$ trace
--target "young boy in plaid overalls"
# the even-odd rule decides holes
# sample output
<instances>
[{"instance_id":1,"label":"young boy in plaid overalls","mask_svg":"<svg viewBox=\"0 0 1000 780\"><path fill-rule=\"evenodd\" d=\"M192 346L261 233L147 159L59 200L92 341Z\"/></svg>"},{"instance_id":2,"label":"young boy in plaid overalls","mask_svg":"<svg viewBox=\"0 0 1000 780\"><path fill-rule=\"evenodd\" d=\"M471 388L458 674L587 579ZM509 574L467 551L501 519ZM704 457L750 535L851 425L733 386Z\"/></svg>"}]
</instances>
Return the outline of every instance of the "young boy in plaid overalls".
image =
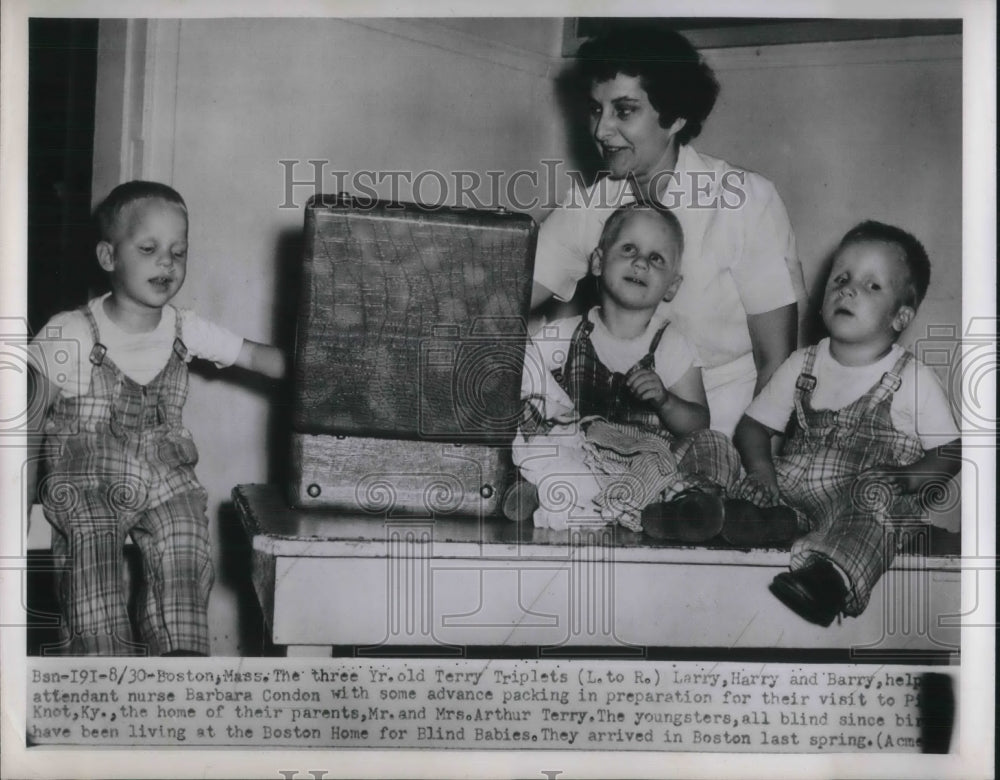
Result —
<instances>
[{"instance_id":1,"label":"young boy in plaid overalls","mask_svg":"<svg viewBox=\"0 0 1000 780\"><path fill-rule=\"evenodd\" d=\"M791 570L776 576L770 588L774 595L806 620L825 626L841 613L857 616L866 608L872 589L894 558L897 543L889 521L923 516L918 495L924 488L958 473L957 445L959 436L946 397L935 375L895 342L913 318L930 282L930 262L921 244L904 230L869 220L848 232L836 251L824 295L821 315L830 337L791 355L745 412L733 439L748 474L734 490L735 500L727 501L724 537L737 544L751 545L804 534L792 545ZM770 440L790 423L781 456L772 459Z\"/></svg>"},{"instance_id":2,"label":"young boy in plaid overalls","mask_svg":"<svg viewBox=\"0 0 1000 780\"><path fill-rule=\"evenodd\" d=\"M526 481L505 502L505 513L516 518L533 512L536 525L561 528L569 514L548 507L546 493L572 493L577 518L596 515L658 538L692 542L703 541L717 534L723 521L720 491L738 475L739 462L723 435L710 430L706 395L694 349L679 330L653 318L661 301L672 299L682 280L679 270L684 236L675 216L659 205L637 203L618 209L605 223L599 245L591 255L591 271L599 279L601 303L585 315L552 322L529 344L523 389L527 413L515 445L515 459ZM538 456L547 446L559 454L554 457ZM615 489L628 495L617 501Z\"/></svg>"},{"instance_id":3,"label":"young boy in plaid overalls","mask_svg":"<svg viewBox=\"0 0 1000 780\"><path fill-rule=\"evenodd\" d=\"M46 475L40 491L47 520L52 524L63 642L56 652L83 654L208 655L207 603L213 580L205 492L193 472L198 456L191 434L182 425L182 413L188 387L187 361L196 356L223 366L235 364L278 379L284 372L284 357L276 348L248 341L168 303L184 283L187 261L187 208L179 193L161 183L134 181L115 188L95 212L102 236L95 250L101 268L109 275L111 291L78 310L55 315L35 342L43 357L40 370L47 411L45 450ZM144 587L137 614L141 642L133 642L122 583L121 552L126 535L130 533L142 555ZM67 360L66 342L79 343L79 365Z\"/></svg>"}]
</instances>

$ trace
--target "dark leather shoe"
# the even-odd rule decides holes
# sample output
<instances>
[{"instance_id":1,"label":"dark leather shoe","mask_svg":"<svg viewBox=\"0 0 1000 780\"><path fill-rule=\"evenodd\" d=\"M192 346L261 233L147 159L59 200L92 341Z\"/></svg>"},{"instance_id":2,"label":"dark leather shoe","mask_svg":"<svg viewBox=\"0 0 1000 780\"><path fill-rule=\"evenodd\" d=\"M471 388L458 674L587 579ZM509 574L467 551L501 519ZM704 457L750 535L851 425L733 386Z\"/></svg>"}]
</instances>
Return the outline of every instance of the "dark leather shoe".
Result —
<instances>
[{"instance_id":1,"label":"dark leather shoe","mask_svg":"<svg viewBox=\"0 0 1000 780\"><path fill-rule=\"evenodd\" d=\"M724 523L724 505L722 499L715 493L692 489L681 493L671 501L652 504L642 512L642 526L645 533L655 539L693 543L705 542L718 534Z\"/></svg>"},{"instance_id":2,"label":"dark leather shoe","mask_svg":"<svg viewBox=\"0 0 1000 780\"><path fill-rule=\"evenodd\" d=\"M504 497L502 505L502 513L509 520L520 523L531 519L539 504L537 488L532 483L522 480L518 480L508 490Z\"/></svg>"},{"instance_id":3,"label":"dark leather shoe","mask_svg":"<svg viewBox=\"0 0 1000 780\"><path fill-rule=\"evenodd\" d=\"M773 580L769 588L773 595L802 618L812 623L826 627L842 612L847 594L847 589L840 575L829 561L815 556L807 565L802 568L779 574Z\"/></svg>"},{"instance_id":4,"label":"dark leather shoe","mask_svg":"<svg viewBox=\"0 0 1000 780\"><path fill-rule=\"evenodd\" d=\"M747 548L771 546L786 546L798 536L798 522L795 512L789 507L779 506L760 508L748 501L739 499L725 501L725 520L721 533L724 540L733 546Z\"/></svg>"}]
</instances>

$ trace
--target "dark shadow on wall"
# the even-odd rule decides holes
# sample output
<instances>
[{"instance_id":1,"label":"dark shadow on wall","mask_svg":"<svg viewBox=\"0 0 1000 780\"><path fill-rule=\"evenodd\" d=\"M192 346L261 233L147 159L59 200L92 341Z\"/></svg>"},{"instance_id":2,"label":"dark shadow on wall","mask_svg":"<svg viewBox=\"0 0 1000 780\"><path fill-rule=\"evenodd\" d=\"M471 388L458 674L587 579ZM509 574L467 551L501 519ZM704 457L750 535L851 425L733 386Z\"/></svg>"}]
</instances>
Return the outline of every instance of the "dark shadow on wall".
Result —
<instances>
[{"instance_id":1,"label":"dark shadow on wall","mask_svg":"<svg viewBox=\"0 0 1000 780\"><path fill-rule=\"evenodd\" d=\"M28 317L32 332L37 332L52 315L84 304L89 298L106 287L94 255L96 234L90 218L97 55L98 21L94 19L33 19L29 20L28 86Z\"/></svg>"},{"instance_id":2,"label":"dark shadow on wall","mask_svg":"<svg viewBox=\"0 0 1000 780\"><path fill-rule=\"evenodd\" d=\"M275 252L274 307L272 311L274 326L273 344L284 352L287 363L287 373L284 380L276 380L236 367L231 367L222 372L204 361L194 361L189 366L189 371L208 382L222 381L241 387L266 398L269 406L266 440L268 461L266 482L274 484L285 484L288 479L289 434L291 429L293 372L295 333L302 262L302 243L301 230L292 229L283 232L278 239Z\"/></svg>"},{"instance_id":3,"label":"dark shadow on wall","mask_svg":"<svg viewBox=\"0 0 1000 780\"><path fill-rule=\"evenodd\" d=\"M274 310L273 315L275 344L284 351L287 363L286 379L273 399L267 431L268 465L268 483L284 485L290 480L289 467L290 435L292 428L292 391L294 380L295 339L304 251L302 227L283 230L278 237L275 248Z\"/></svg>"},{"instance_id":4,"label":"dark shadow on wall","mask_svg":"<svg viewBox=\"0 0 1000 780\"><path fill-rule=\"evenodd\" d=\"M818 267L818 274L814 283L812 290L808 291L807 308L804 317L801 317L803 331L798 342L802 345L810 345L815 344L828 335L827 329L822 321L821 312L823 297L827 279L835 257L836 250L834 246L824 257Z\"/></svg>"},{"instance_id":5,"label":"dark shadow on wall","mask_svg":"<svg viewBox=\"0 0 1000 780\"><path fill-rule=\"evenodd\" d=\"M236 603L237 648L240 656L267 656L282 655L271 642L270 635L254 589L252 578L252 568L253 552L251 539L243 529L238 513L232 501L226 501L221 505L218 518L219 542L222 552L216 577L216 585L224 585L234 592Z\"/></svg>"},{"instance_id":6,"label":"dark shadow on wall","mask_svg":"<svg viewBox=\"0 0 1000 780\"><path fill-rule=\"evenodd\" d=\"M226 379L267 397L270 406L266 431L267 463L267 483L283 486L289 482L288 470L292 411L291 398L296 323L302 262L302 229L290 229L280 233L275 249L274 307L271 318L274 323L274 345L283 350L287 358L288 375L284 381L277 382L246 371L231 370ZM218 519L220 551L216 585L224 585L235 594L237 617L237 646L241 656L274 656L283 654L271 642L269 629L264 620L252 579L253 552L251 539L243 529L237 510L230 500L220 506ZM216 373L208 369L209 378Z\"/></svg>"},{"instance_id":7,"label":"dark shadow on wall","mask_svg":"<svg viewBox=\"0 0 1000 780\"><path fill-rule=\"evenodd\" d=\"M572 63L565 66L555 79L555 93L563 121L564 143L569 152L567 163L568 170L581 173L583 183L589 185L595 181L602 166L602 161L590 131L588 119L588 106L589 90L587 86L581 83Z\"/></svg>"}]
</instances>

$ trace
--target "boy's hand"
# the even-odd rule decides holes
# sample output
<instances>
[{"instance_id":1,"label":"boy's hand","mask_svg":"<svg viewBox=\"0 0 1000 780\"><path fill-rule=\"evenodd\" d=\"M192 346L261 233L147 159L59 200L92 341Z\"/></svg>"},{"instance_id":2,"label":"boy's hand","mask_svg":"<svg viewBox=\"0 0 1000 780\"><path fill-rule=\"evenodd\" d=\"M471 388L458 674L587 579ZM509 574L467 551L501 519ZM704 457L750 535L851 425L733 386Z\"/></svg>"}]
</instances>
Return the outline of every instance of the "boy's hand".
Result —
<instances>
[{"instance_id":1,"label":"boy's hand","mask_svg":"<svg viewBox=\"0 0 1000 780\"><path fill-rule=\"evenodd\" d=\"M761 467L756 470L747 474L746 479L755 493L755 497L764 505L776 505L781 502L780 493L774 468Z\"/></svg>"},{"instance_id":2,"label":"boy's hand","mask_svg":"<svg viewBox=\"0 0 1000 780\"><path fill-rule=\"evenodd\" d=\"M239 355L235 363L239 367L244 368L274 379L280 379L284 377L286 372L286 362L283 352L277 348L270 345L263 344L244 339Z\"/></svg>"},{"instance_id":3,"label":"boy's hand","mask_svg":"<svg viewBox=\"0 0 1000 780\"><path fill-rule=\"evenodd\" d=\"M671 400L672 396L664 386L659 376L652 369L640 369L629 375L626 380L628 388L639 399L651 405L654 409L659 410Z\"/></svg>"},{"instance_id":4,"label":"boy's hand","mask_svg":"<svg viewBox=\"0 0 1000 780\"><path fill-rule=\"evenodd\" d=\"M897 467L889 466L876 466L861 472L854 480L851 487L851 500L865 509L880 510L888 509L894 499L903 493L912 492L907 475Z\"/></svg>"},{"instance_id":5,"label":"boy's hand","mask_svg":"<svg viewBox=\"0 0 1000 780\"><path fill-rule=\"evenodd\" d=\"M771 448L771 438L777 433L745 413L735 429L733 440L747 475L747 480L754 488L756 494L755 499L772 505L780 503L780 493Z\"/></svg>"},{"instance_id":6,"label":"boy's hand","mask_svg":"<svg viewBox=\"0 0 1000 780\"><path fill-rule=\"evenodd\" d=\"M667 390L658 374L653 369L639 369L627 375L626 384L632 394L654 410L667 431L676 436L685 436L697 430L708 429L710 422L710 418L699 368L693 366Z\"/></svg>"}]
</instances>

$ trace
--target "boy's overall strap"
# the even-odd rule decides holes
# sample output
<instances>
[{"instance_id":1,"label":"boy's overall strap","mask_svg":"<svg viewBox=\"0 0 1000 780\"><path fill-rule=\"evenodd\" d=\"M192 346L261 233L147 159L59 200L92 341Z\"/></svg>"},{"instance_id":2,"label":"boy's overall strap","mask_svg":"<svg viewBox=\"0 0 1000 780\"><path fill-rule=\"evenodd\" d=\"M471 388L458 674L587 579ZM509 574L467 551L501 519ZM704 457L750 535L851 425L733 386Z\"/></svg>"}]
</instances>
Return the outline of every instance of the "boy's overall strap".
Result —
<instances>
[{"instance_id":1,"label":"boy's overall strap","mask_svg":"<svg viewBox=\"0 0 1000 780\"><path fill-rule=\"evenodd\" d=\"M872 390L870 399L867 409L872 409L886 398L892 396L902 385L902 375L907 365L914 356L909 350L904 350L893 366L891 370L883 374L877 386Z\"/></svg>"},{"instance_id":2,"label":"boy's overall strap","mask_svg":"<svg viewBox=\"0 0 1000 780\"><path fill-rule=\"evenodd\" d=\"M794 413L798 426L803 430L809 429L805 405L816 385L816 378L812 373L818 347L814 345L807 348L802 368L796 382L793 398L794 406Z\"/></svg>"},{"instance_id":3,"label":"boy's overall strap","mask_svg":"<svg viewBox=\"0 0 1000 780\"><path fill-rule=\"evenodd\" d=\"M802 394L810 395L815 388L817 381L813 374L813 370L818 348L816 344L807 348L802 368L799 376L796 381L796 396L797 398Z\"/></svg>"},{"instance_id":4,"label":"boy's overall strap","mask_svg":"<svg viewBox=\"0 0 1000 780\"><path fill-rule=\"evenodd\" d=\"M94 344L90 353L89 358L90 362L96 366L101 366L108 349L100 342L100 335L98 325L88 303L80 308L88 324Z\"/></svg>"},{"instance_id":5,"label":"boy's overall strap","mask_svg":"<svg viewBox=\"0 0 1000 780\"><path fill-rule=\"evenodd\" d=\"M563 366L555 368L551 373L561 387L567 389L564 381L567 371L571 368L570 361L574 359L580 344L584 338L588 338L594 327L594 323L589 320L589 313L585 313L582 317L580 322L574 330L568 350L566 360Z\"/></svg>"},{"instance_id":6,"label":"boy's overall strap","mask_svg":"<svg viewBox=\"0 0 1000 780\"><path fill-rule=\"evenodd\" d=\"M667 319L657 331L651 341L648 352L648 356L653 356L657 350L664 333L671 322Z\"/></svg>"},{"instance_id":7,"label":"boy's overall strap","mask_svg":"<svg viewBox=\"0 0 1000 780\"><path fill-rule=\"evenodd\" d=\"M175 318L175 338L173 344L173 351L182 361L186 360L188 353L186 346L183 341L182 337L183 333L182 326L182 320L180 311L173 307L170 308L174 308Z\"/></svg>"},{"instance_id":8,"label":"boy's overall strap","mask_svg":"<svg viewBox=\"0 0 1000 780\"><path fill-rule=\"evenodd\" d=\"M655 364L655 353L659 345L663 335L667 327L670 323L668 320L658 329L651 340L647 353L640 359L638 363L627 372L626 376L630 376L636 371L642 369L651 369Z\"/></svg>"}]
</instances>

